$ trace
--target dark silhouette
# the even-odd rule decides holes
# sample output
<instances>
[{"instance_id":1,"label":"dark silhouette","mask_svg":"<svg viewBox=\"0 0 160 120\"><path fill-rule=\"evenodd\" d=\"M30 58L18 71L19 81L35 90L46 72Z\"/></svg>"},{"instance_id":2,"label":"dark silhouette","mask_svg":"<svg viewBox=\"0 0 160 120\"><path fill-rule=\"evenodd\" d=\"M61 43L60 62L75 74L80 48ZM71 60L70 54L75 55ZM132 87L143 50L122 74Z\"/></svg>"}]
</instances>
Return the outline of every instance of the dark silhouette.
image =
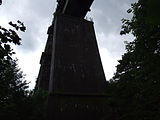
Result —
<instances>
[{"instance_id":1,"label":"dark silhouette","mask_svg":"<svg viewBox=\"0 0 160 120\"><path fill-rule=\"evenodd\" d=\"M22 22L18 21L18 25L11 22L9 24L15 28L10 30L0 27L0 119L4 120L8 120L12 119L17 120L62 120L66 119L83 120L160 120L159 110L160 112L160 67L160 30L159 17L152 9L158 1L146 0L140 0L136 3L132 4L130 9L126 12L134 14L131 19L122 19L122 28L121 33L122 35L130 33L134 34L134 40L130 42L126 42L126 52L122 57L117 66L117 70L113 78L108 82L105 81L104 75L99 55L94 31L92 22L84 20L82 16L87 13L87 9L84 13L84 7L75 15L75 11L72 13L73 8L67 2L63 3L61 11L56 11L52 25L48 28L48 38L45 50L42 54L41 61L40 59L41 66L35 90L30 92L26 89L28 85L24 80L22 72L17 66L17 62L11 58L14 53L9 43L13 44L20 45L22 39L17 35L17 30L25 31L25 28ZM77 11L82 4L79 4L79 8L75 7ZM75 0L69 0L75 4ZM152 12L154 17L149 16ZM67 3L71 7L67 8Z\"/></svg>"},{"instance_id":2,"label":"dark silhouette","mask_svg":"<svg viewBox=\"0 0 160 120\"><path fill-rule=\"evenodd\" d=\"M88 11L93 1L94 0L59 0L52 25L48 28L48 38L45 50L42 54L41 61L40 59L41 66L37 82L37 88L47 90L49 91L48 104L48 120L62 120L66 119L73 120L89 120L100 120L104 115L103 106L104 97L106 82L104 73L101 62L97 44L93 25L92 21L83 20Z\"/></svg>"}]
</instances>

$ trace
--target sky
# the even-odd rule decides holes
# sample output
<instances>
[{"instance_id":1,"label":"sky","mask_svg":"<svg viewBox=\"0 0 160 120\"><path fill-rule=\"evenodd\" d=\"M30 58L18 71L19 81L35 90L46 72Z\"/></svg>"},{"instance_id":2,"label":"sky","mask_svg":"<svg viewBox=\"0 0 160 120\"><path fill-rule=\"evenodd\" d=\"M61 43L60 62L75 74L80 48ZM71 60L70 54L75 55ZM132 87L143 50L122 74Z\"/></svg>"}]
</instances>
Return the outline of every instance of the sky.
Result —
<instances>
[{"instance_id":1,"label":"sky","mask_svg":"<svg viewBox=\"0 0 160 120\"><path fill-rule=\"evenodd\" d=\"M7 28L9 27L8 22L11 21L15 22L18 20L23 21L27 29L25 33L18 33L22 39L22 46L13 46L14 50L17 54L13 56L18 58L18 64L21 69L25 75L25 79L30 83L30 89L34 89L36 79L38 75L40 64L39 65L40 58L45 46L47 38L47 29L51 24L56 6L56 0L3 0L3 4L0 7L0 25ZM106 78L107 81L112 77L116 70L116 66L121 58L125 51L125 46L124 41L130 41L134 39L132 35L121 36L120 33L122 23L121 22L121 18L132 18L126 11L130 8L130 4L135 2L138 0L94 0L92 5L91 10L87 15L88 18L92 18L94 23L98 45L102 63Z\"/></svg>"}]
</instances>

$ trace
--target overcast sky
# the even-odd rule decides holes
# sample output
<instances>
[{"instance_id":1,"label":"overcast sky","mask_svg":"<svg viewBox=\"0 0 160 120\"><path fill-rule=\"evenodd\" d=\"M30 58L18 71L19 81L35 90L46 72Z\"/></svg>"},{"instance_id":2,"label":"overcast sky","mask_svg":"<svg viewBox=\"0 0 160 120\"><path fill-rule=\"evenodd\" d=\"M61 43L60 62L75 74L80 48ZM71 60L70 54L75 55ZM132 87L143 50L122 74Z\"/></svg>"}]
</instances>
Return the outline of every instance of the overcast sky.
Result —
<instances>
[{"instance_id":1,"label":"overcast sky","mask_svg":"<svg viewBox=\"0 0 160 120\"><path fill-rule=\"evenodd\" d=\"M15 22L18 20L23 21L27 28L27 31L24 33L19 33L22 38L22 45L17 47L13 46L16 52L16 56L19 60L18 62L19 66L26 75L26 80L31 82L30 84L30 88L33 88L38 74L40 65L39 64L40 56L44 49L47 38L47 29L51 24L56 5L56 0L3 0L3 3L0 7L0 26L8 27L8 22L11 21ZM91 12L86 16L93 18L97 39L98 44L102 62L106 77L107 81L111 78L116 70L116 65L118 64L117 60L121 59L121 55L123 55L125 51L124 41L128 40L129 41L133 39L132 35L122 36L119 35L121 27L121 18L127 18L132 17L126 13L127 10L130 6L130 4L135 2L138 0L95 0L91 8Z\"/></svg>"}]
</instances>

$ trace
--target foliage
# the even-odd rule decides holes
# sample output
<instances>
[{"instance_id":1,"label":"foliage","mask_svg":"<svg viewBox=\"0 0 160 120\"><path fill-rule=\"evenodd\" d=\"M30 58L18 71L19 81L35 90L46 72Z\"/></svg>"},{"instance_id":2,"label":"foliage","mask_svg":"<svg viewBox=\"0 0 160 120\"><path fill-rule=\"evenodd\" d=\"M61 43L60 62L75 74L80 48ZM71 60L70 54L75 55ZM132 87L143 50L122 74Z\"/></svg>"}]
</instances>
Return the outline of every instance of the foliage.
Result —
<instances>
[{"instance_id":1,"label":"foliage","mask_svg":"<svg viewBox=\"0 0 160 120\"><path fill-rule=\"evenodd\" d=\"M26 82L24 82L26 81L22 82L23 76L24 76L20 70L17 66L16 60L14 60L11 58L12 54L15 54L15 52L13 52L13 49L11 49L10 43L15 43L13 44L17 45L15 44L20 45L20 41L21 39L13 29L11 29L7 30L7 29L0 26L0 75L1 89L2 91L0 92L5 92L0 94L2 95L1 98L3 98L2 96L6 96L7 97L3 99L9 98L9 96L11 96L6 93L13 90L17 91L23 89L27 89L25 88ZM24 24L19 21L18 20L19 25L15 24L14 24L11 22L9 22L9 24L18 30L18 29L22 29L23 32L25 29L25 28ZM3 101L2 99L0 100Z\"/></svg>"},{"instance_id":2,"label":"foliage","mask_svg":"<svg viewBox=\"0 0 160 120\"><path fill-rule=\"evenodd\" d=\"M0 90L1 88L0 95L0 118L3 118L3 120L7 120L11 119L18 120L45 120L46 116L45 115L46 107L47 93L43 91L37 90L29 91L27 90L28 86L28 83L24 80L24 76L21 70L18 68L17 61L12 59L12 55L16 53L11 48L11 44L20 45L21 39L18 35L16 31L20 30L24 32L26 29L23 23L19 21L16 22L19 24L15 24L11 22L9 22L10 25L15 28L15 30L11 29L7 30L6 28L0 27Z\"/></svg>"},{"instance_id":3,"label":"foliage","mask_svg":"<svg viewBox=\"0 0 160 120\"><path fill-rule=\"evenodd\" d=\"M111 86L113 86L114 95L113 99L117 99L116 104L117 104L116 108L119 115L119 119L128 120L140 120L144 119L149 120L155 120L160 119L159 111L160 106L159 102L160 96L160 67L159 69L160 64L159 59L160 61L160 25L157 21L158 17L155 17L154 20L150 18L149 14L154 12L151 8L153 7L148 4L153 2L150 0L140 0L136 3L132 4L130 9L126 12L134 14L131 20L126 19L122 19L122 28L121 35L132 33L135 38L133 41L126 44L126 48L127 52L122 56L122 60L119 60L119 65L117 66L117 70L111 82Z\"/></svg>"},{"instance_id":4,"label":"foliage","mask_svg":"<svg viewBox=\"0 0 160 120\"><path fill-rule=\"evenodd\" d=\"M28 89L28 83L24 80L24 76L21 70L18 68L17 61L12 59L12 55L15 54L15 53L11 47L11 44L20 45L21 38L18 35L16 31L18 31L19 30L24 32L25 31L25 27L23 23L17 20L18 24L14 24L11 22L8 23L14 28L12 29L7 29L3 27L0 26L0 90L1 88L0 95L0 118L3 118L4 120L13 119L18 120L22 112L23 111L21 107L23 107L26 102L26 101L28 94L27 87ZM15 31L14 29L15 27Z\"/></svg>"},{"instance_id":5,"label":"foliage","mask_svg":"<svg viewBox=\"0 0 160 120\"><path fill-rule=\"evenodd\" d=\"M47 94L45 91L39 90L34 90L30 91L26 88L28 88L28 84L24 79L24 75L22 71L19 68L17 64L17 60L12 59L12 55L15 54L15 53L11 47L13 44L16 45L20 45L21 43L21 39L17 33L20 31L25 32L26 28L22 22L18 20L16 24L12 22L9 22L9 25L13 27L9 29L0 26L0 119L4 120L8 120L12 119L17 120L45 120L46 116L46 106ZM0 5L2 4L2 0L0 0Z\"/></svg>"},{"instance_id":6,"label":"foliage","mask_svg":"<svg viewBox=\"0 0 160 120\"><path fill-rule=\"evenodd\" d=\"M48 92L43 90L33 90L30 94L29 96L31 99L30 98L31 102L30 107L31 114L29 118L29 120L46 120L47 116L46 117L47 113L47 102Z\"/></svg>"},{"instance_id":7,"label":"foliage","mask_svg":"<svg viewBox=\"0 0 160 120\"><path fill-rule=\"evenodd\" d=\"M16 45L20 45L21 38L18 35L14 29L7 29L3 27L0 26L0 62L2 62L2 60L6 60L11 59L12 54L14 54L13 49L11 49L10 44L11 43L15 44ZM15 24L11 22L9 22L10 25L18 31L19 30L25 32L26 28L23 23L18 20L17 23L19 24Z\"/></svg>"},{"instance_id":8,"label":"foliage","mask_svg":"<svg viewBox=\"0 0 160 120\"><path fill-rule=\"evenodd\" d=\"M28 88L28 83L27 85L26 81L23 81L23 75L19 68L18 69L17 64L15 60L10 60L1 65L0 68L0 90L1 88L0 95L0 118L10 119L13 118L18 119L17 117L18 112L22 112L18 109L22 107L23 103L25 103L25 99L28 93L29 92L25 89ZM8 115L9 114L11 115Z\"/></svg>"}]
</instances>

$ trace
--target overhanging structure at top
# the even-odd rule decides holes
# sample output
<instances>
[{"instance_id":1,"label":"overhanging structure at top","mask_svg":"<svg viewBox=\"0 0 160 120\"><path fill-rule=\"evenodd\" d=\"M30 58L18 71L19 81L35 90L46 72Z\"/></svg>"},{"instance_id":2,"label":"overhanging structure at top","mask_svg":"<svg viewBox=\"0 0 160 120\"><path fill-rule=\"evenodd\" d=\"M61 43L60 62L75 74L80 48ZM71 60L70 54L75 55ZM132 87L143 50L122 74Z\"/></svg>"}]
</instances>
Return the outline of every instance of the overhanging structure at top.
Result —
<instances>
[{"instance_id":1,"label":"overhanging structure at top","mask_svg":"<svg viewBox=\"0 0 160 120\"><path fill-rule=\"evenodd\" d=\"M57 0L58 4L57 9L56 11L64 14L67 15L80 18L84 18L86 15L89 10L90 12L90 8L94 0Z\"/></svg>"}]
</instances>

